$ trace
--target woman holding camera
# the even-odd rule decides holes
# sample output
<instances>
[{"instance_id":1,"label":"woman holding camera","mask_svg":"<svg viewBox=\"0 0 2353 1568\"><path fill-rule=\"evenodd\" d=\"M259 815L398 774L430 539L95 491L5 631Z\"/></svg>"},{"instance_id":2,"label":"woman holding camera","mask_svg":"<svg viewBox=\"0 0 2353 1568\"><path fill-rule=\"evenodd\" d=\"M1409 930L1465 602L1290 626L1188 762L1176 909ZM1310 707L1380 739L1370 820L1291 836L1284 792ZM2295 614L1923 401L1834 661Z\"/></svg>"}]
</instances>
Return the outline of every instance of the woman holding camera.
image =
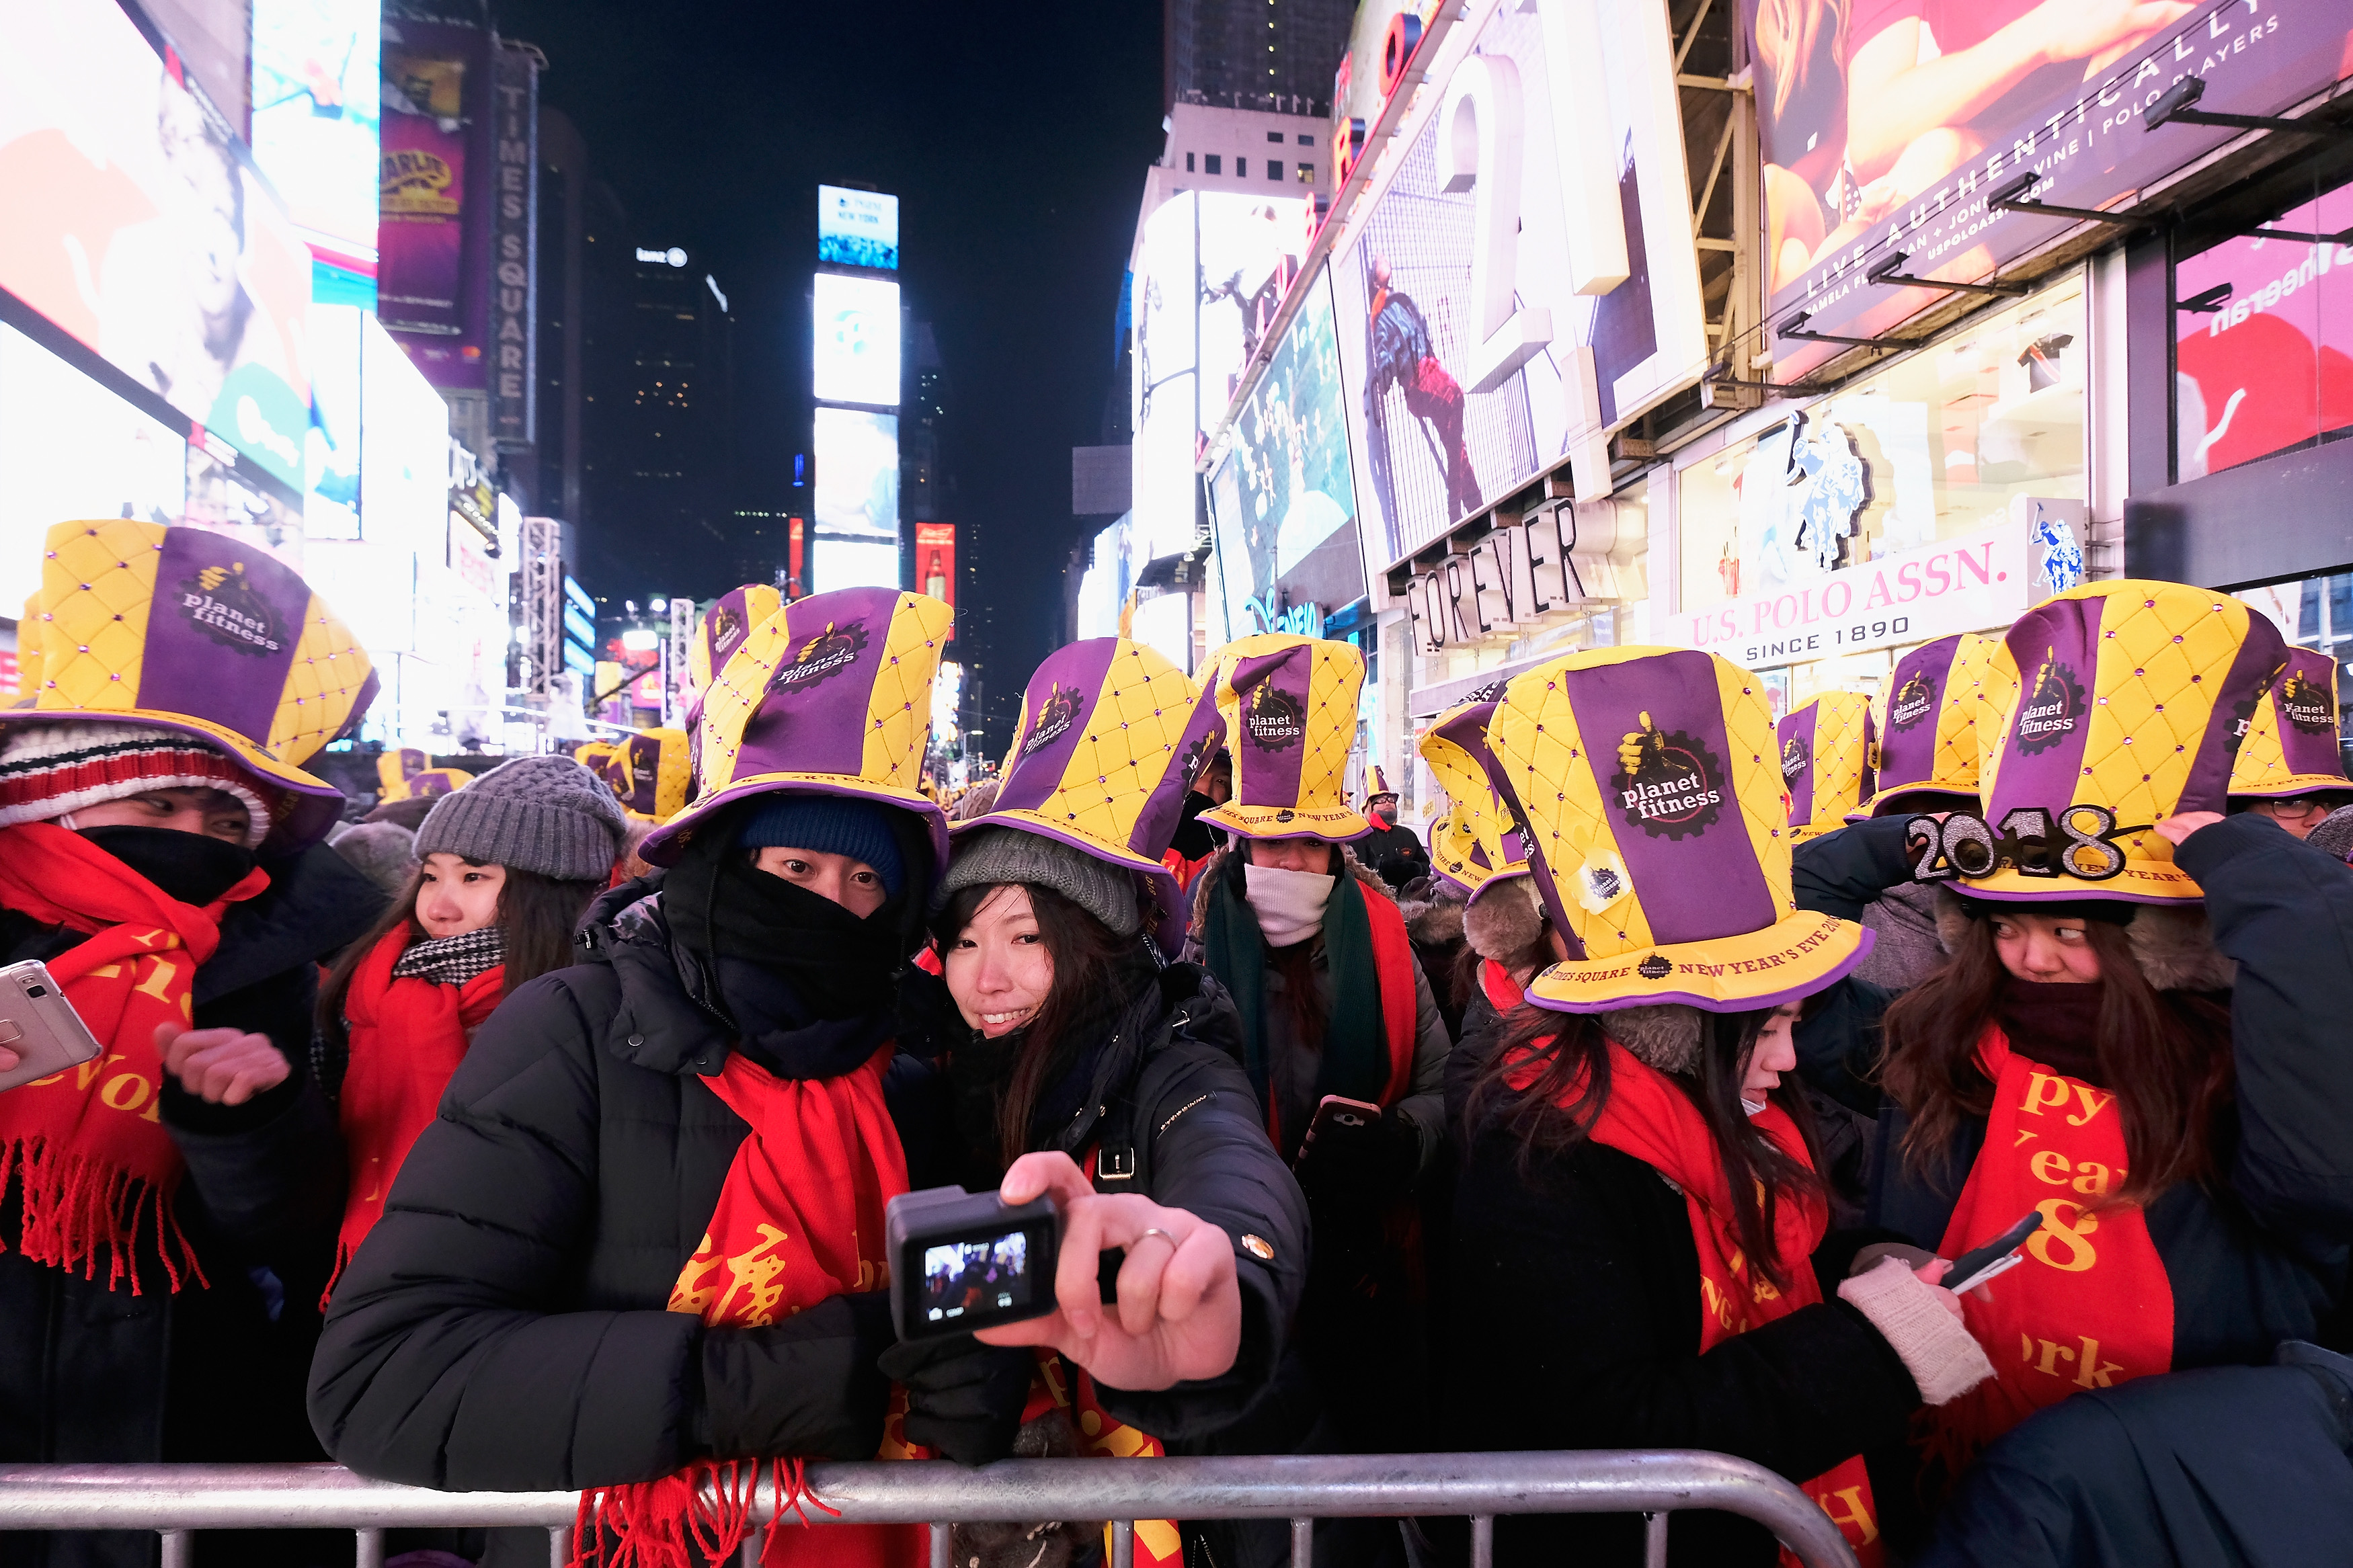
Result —
<instances>
[{"instance_id":1,"label":"woman holding camera","mask_svg":"<svg viewBox=\"0 0 2353 1568\"><path fill-rule=\"evenodd\" d=\"M1831 1240L1806 1103L1781 1077L1795 1066L1788 1033L1799 999L1835 983L1870 947L1860 926L1794 910L1769 714L1754 679L1704 652L1627 648L1567 656L1510 682L1487 727L1502 778L1543 781L1521 791L1535 882L1570 957L1533 975L1470 1097L1466 1162L1457 1191L1453 1335L1466 1345L1511 1344L1512 1375L1448 1381L1447 1446L1470 1450L1688 1447L1724 1451L1773 1468L1800 1486L1866 1554L1878 1535L1877 1508L1862 1454L1903 1436L1919 1406L1947 1402L1990 1373L1935 1264L1918 1273L1892 1262L1836 1286L1849 1247ZM1564 1560L1573 1548L1632 1556L1641 1526L1630 1517L1499 1520L1498 1563ZM1670 1562L1767 1564L1777 1551L1767 1531L1726 1514L1676 1515Z\"/></svg>"},{"instance_id":2,"label":"woman holding camera","mask_svg":"<svg viewBox=\"0 0 2353 1568\"><path fill-rule=\"evenodd\" d=\"M2010 668L2023 677L1991 751L1982 813L1862 822L1799 851L1796 887L1801 905L1846 918L1924 870L1942 881L1937 923L1949 961L1902 995L1849 981L1799 1033L1808 1077L1880 1117L1871 1221L1948 1258L2036 1215L2015 1270L1963 1302L2000 1377L1940 1415L1926 1458L1947 1479L2027 1415L2075 1394L2172 1370L2268 1362L2284 1341L2318 1339L2343 1301L2353 1206L2353 1074L2342 1040L2353 1005L2353 889L2339 866L2258 813L2221 816L2237 730L2287 654L2271 623L2232 598L2179 584L2130 581L2092 584L2038 605L2007 634Z\"/></svg>"}]
</instances>

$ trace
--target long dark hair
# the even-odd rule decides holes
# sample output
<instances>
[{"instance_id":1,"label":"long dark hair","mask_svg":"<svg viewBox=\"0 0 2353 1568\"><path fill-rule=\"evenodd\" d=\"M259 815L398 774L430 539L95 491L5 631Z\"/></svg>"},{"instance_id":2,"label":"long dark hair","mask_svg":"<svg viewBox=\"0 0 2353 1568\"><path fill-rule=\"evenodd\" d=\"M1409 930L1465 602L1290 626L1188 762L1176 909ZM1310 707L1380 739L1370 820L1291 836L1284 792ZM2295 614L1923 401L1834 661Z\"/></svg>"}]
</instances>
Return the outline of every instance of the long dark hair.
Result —
<instances>
[{"instance_id":1,"label":"long dark hair","mask_svg":"<svg viewBox=\"0 0 2353 1568\"><path fill-rule=\"evenodd\" d=\"M1050 992L1018 1043L1011 1076L1002 1087L996 1119L999 1157L1008 1165L1029 1151L1029 1122L1044 1088L1071 1063L1087 1042L1081 1024L1125 994L1121 972L1141 952L1136 938L1122 938L1071 900L1049 889L1024 883L1043 945L1053 964ZM960 889L934 920L931 928L943 961L987 900L1006 884L986 884Z\"/></svg>"},{"instance_id":2,"label":"long dark hair","mask_svg":"<svg viewBox=\"0 0 2353 1568\"><path fill-rule=\"evenodd\" d=\"M494 920L502 940L502 996L540 975L571 964L573 936L584 913L607 884L600 880L561 880L514 868L505 868ZM330 971L319 992L315 1020L321 1037L336 1051L348 1049L349 1040L343 1007L355 972L386 934L405 928L410 943L427 938L414 913L424 876L421 865L412 870L404 888L368 932L346 949Z\"/></svg>"},{"instance_id":3,"label":"long dark hair","mask_svg":"<svg viewBox=\"0 0 2353 1568\"><path fill-rule=\"evenodd\" d=\"M1813 1119L1803 1095L1786 1080L1767 1097L1789 1116L1803 1141L1809 1163L1797 1161L1754 1127L1740 1100L1746 1065L1772 1009L1703 1016L1702 1043L1694 1072L1663 1075L1693 1102L1705 1123L1735 1202L1734 1227L1741 1248L1773 1286L1787 1289L1796 1269L1810 1267L1807 1258L1782 1259L1777 1254L1774 1227L1780 1201L1824 1196L1826 1189L1817 1172L1821 1154ZM1507 1016L1493 1055L1482 1065L1465 1113L1466 1133L1492 1118L1519 1142L1518 1161L1524 1175L1537 1156L1565 1152L1588 1139L1610 1099L1611 1079L1605 1016L1565 1015L1524 1003ZM1513 1089L1506 1077L1533 1062L1538 1074L1525 1089ZM1749 1192L1760 1195L1754 1204L1740 1201Z\"/></svg>"},{"instance_id":4,"label":"long dark hair","mask_svg":"<svg viewBox=\"0 0 2353 1568\"><path fill-rule=\"evenodd\" d=\"M2213 1000L2192 992L2154 990L2140 970L2126 926L2086 919L2083 930L2100 964L2101 994L2094 1042L2105 1086L2116 1096L2127 1156L2126 1179L2107 1200L2144 1203L2179 1181L2211 1184L2219 1175L2218 1125L2233 1084L2229 1014ZM2010 978L2000 960L1990 919L1972 919L1947 964L1896 1000L1884 1017L1880 1081L1911 1118L1902 1151L1908 1168L1924 1176L1942 1171L1962 1122L1991 1112L1993 1086L1978 1066L1978 1046L1999 1012Z\"/></svg>"}]
</instances>

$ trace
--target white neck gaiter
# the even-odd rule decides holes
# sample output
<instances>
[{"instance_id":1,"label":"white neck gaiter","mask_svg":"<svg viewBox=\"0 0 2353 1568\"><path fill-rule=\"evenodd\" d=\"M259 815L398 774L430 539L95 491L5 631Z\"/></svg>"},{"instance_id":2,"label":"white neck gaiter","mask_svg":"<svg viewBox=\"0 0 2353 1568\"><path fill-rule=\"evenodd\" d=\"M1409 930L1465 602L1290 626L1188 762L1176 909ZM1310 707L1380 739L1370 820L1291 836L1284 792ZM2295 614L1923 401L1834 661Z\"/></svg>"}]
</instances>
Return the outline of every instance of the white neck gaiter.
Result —
<instances>
[{"instance_id":1,"label":"white neck gaiter","mask_svg":"<svg viewBox=\"0 0 2353 1568\"><path fill-rule=\"evenodd\" d=\"M1245 898L1254 912L1267 945L1282 949L1308 940L1320 931L1326 906L1335 889L1334 876L1245 864Z\"/></svg>"}]
</instances>

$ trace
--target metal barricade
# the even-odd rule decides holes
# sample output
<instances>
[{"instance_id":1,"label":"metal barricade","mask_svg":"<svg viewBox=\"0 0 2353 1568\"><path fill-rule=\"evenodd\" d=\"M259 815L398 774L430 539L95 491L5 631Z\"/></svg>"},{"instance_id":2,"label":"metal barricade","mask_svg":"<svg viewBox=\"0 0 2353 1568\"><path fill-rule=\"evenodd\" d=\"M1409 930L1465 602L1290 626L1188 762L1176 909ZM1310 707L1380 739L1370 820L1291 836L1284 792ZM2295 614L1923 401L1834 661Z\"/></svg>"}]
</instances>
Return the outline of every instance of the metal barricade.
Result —
<instances>
[{"instance_id":1,"label":"metal barricade","mask_svg":"<svg viewBox=\"0 0 2353 1568\"><path fill-rule=\"evenodd\" d=\"M1490 1568L1497 1516L1567 1512L1639 1512L1646 1515L1645 1568L1663 1568L1670 1513L1697 1508L1743 1515L1767 1527L1810 1568L1854 1568L1855 1557L1827 1514L1788 1481L1754 1464L1704 1450L1521 1452L1517 1453L1166 1458L1124 1463L1092 1459L1006 1460L973 1470L945 1463L835 1463L807 1466L807 1489L845 1523L927 1523L932 1568L949 1568L950 1521L1113 1521L1112 1568L1132 1568L1134 1518L1290 1520L1294 1568L1312 1568L1314 1518L1468 1515L1473 1568ZM548 1531L551 1568L565 1568L578 1500L576 1492L446 1492L364 1479L335 1466L45 1466L0 1467L0 1531L153 1530L163 1537L163 1568L190 1568L193 1531L254 1528L347 1529L357 1534L356 1568L381 1568L386 1530L429 1527L528 1527ZM769 1519L774 1491L761 1486L753 1518ZM757 1568L758 1533L746 1540L742 1568ZM825 1529L832 1517L812 1509L813 1528Z\"/></svg>"}]
</instances>

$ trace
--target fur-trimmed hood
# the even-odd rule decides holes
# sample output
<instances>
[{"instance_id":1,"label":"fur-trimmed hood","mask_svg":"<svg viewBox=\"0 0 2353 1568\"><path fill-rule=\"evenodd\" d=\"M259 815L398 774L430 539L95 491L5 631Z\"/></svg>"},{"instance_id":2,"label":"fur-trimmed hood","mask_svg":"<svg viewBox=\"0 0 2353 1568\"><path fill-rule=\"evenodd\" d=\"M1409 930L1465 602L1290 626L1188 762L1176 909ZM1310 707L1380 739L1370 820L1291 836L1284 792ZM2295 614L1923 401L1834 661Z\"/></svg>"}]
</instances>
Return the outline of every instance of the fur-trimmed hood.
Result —
<instances>
[{"instance_id":1,"label":"fur-trimmed hood","mask_svg":"<svg viewBox=\"0 0 2353 1568\"><path fill-rule=\"evenodd\" d=\"M2137 966L2153 990L2221 991L2233 987L2238 966L2216 947L2204 904L2135 904L2133 919L2125 927ZM1956 949L1970 919L1961 899L1947 889L1938 888L1936 922L1940 942L1948 953ZM2021 906L2031 913L2031 904Z\"/></svg>"},{"instance_id":2,"label":"fur-trimmed hood","mask_svg":"<svg viewBox=\"0 0 2353 1568\"><path fill-rule=\"evenodd\" d=\"M1465 941L1465 907L1463 900L1451 889L1425 881L1413 886L1426 890L1421 897L1412 896L1413 889L1401 890L1394 897L1413 942L1426 947L1451 948Z\"/></svg>"},{"instance_id":3,"label":"fur-trimmed hood","mask_svg":"<svg viewBox=\"0 0 2353 1568\"><path fill-rule=\"evenodd\" d=\"M1487 884L1464 909L1462 923L1465 939L1482 957L1505 963L1523 955L1542 938L1546 918L1531 878L1519 877Z\"/></svg>"}]
</instances>

